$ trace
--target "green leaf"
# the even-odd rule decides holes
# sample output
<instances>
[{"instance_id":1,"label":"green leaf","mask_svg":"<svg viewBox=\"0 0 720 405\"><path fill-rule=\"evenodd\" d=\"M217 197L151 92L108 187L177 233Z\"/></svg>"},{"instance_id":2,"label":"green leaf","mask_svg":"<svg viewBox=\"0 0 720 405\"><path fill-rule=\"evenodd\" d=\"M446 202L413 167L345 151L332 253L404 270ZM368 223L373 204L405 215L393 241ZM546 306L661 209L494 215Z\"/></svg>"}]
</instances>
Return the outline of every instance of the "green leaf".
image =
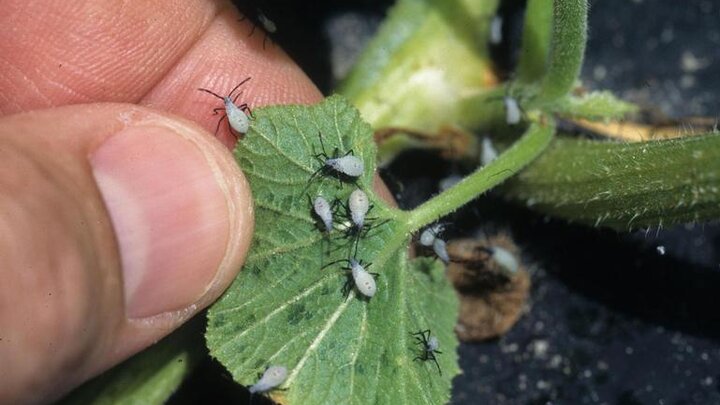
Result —
<instances>
[{"instance_id":1,"label":"green leaf","mask_svg":"<svg viewBox=\"0 0 720 405\"><path fill-rule=\"evenodd\" d=\"M506 196L519 201L540 212L587 224L612 227L621 230L637 228L666 226L678 223L716 219L720 217L720 134L713 133L685 138L633 143L582 140L565 137L556 138L544 154L499 190Z\"/></svg>"},{"instance_id":2,"label":"green leaf","mask_svg":"<svg viewBox=\"0 0 720 405\"><path fill-rule=\"evenodd\" d=\"M553 112L565 117L595 120L620 119L639 110L636 105L621 100L617 98L609 91L590 92L580 97L567 97L561 102L553 108Z\"/></svg>"},{"instance_id":3,"label":"green leaf","mask_svg":"<svg viewBox=\"0 0 720 405\"><path fill-rule=\"evenodd\" d=\"M553 0L552 31L545 75L540 85L539 93L534 103L539 105L553 103L567 94L572 90L579 75L585 51L587 32L587 0Z\"/></svg>"},{"instance_id":4,"label":"green leaf","mask_svg":"<svg viewBox=\"0 0 720 405\"><path fill-rule=\"evenodd\" d=\"M548 53L550 45L550 35L552 26L553 6L553 0L528 0L525 13L521 51L518 63L517 72L517 77L518 81L529 84L538 81L544 76L548 57Z\"/></svg>"},{"instance_id":5,"label":"green leaf","mask_svg":"<svg viewBox=\"0 0 720 405\"><path fill-rule=\"evenodd\" d=\"M273 397L289 404L436 404L448 402L452 377L459 373L456 351L458 343L453 331L458 312L458 300L444 273L443 266L435 259L408 259L408 243L411 236L405 213L389 207L372 193L375 153L370 126L360 120L358 112L342 98L332 97L315 106L288 106L257 109L250 130L235 150L236 158L250 182L255 201L256 225L253 243L245 267L228 291L209 311L206 338L210 353L224 365L238 382L250 386L269 365L279 365L288 368L288 378L280 389L272 392ZM359 240L357 253L353 253L353 244L337 228L328 237L321 233L312 214L310 199L320 194L330 201L344 201L356 186L327 175L307 183L320 164L313 156L322 150L318 133L322 133L323 142L328 153L336 147L342 154L350 150L365 162L365 173L357 181L357 186L367 192L374 207L370 214L375 225ZM373 264L369 271L377 272L377 293L371 299L363 298L353 287L347 297L341 292L348 277L341 264L327 265L351 255ZM410 333L429 328L439 338L441 354L436 355L443 372L441 377L432 362L413 361L420 350ZM342 209L335 216L336 223L346 223L346 213Z\"/></svg>"},{"instance_id":6,"label":"green leaf","mask_svg":"<svg viewBox=\"0 0 720 405\"><path fill-rule=\"evenodd\" d=\"M203 358L206 352L203 346L202 335L202 319L195 319L154 345L78 388L59 403L65 405L111 405L143 405L164 404L177 389L185 378Z\"/></svg>"}]
</instances>

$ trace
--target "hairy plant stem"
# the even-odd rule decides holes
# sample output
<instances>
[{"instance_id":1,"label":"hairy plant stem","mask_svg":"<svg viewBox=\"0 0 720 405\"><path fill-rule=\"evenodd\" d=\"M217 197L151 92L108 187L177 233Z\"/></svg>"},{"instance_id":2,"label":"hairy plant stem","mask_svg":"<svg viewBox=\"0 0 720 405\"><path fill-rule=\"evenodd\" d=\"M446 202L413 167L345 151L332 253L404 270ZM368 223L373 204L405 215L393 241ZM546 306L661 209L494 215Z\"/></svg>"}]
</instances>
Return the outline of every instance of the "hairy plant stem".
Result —
<instances>
[{"instance_id":1,"label":"hairy plant stem","mask_svg":"<svg viewBox=\"0 0 720 405\"><path fill-rule=\"evenodd\" d=\"M572 90L581 68L586 44L587 32L587 0L553 0L552 30L545 75L541 81L538 94L533 104L550 104L560 99Z\"/></svg>"},{"instance_id":2,"label":"hairy plant stem","mask_svg":"<svg viewBox=\"0 0 720 405\"><path fill-rule=\"evenodd\" d=\"M547 63L553 17L553 0L528 0L525 15L520 58L518 63L517 72L517 80L524 83L533 83L541 79L545 73L546 63Z\"/></svg>"},{"instance_id":3,"label":"hairy plant stem","mask_svg":"<svg viewBox=\"0 0 720 405\"><path fill-rule=\"evenodd\" d=\"M549 119L545 123L537 122L532 122L522 137L490 164L483 166L454 186L407 213L406 223L408 228L408 232L413 232L430 223L458 209L489 189L499 184L516 173L539 156L544 149L549 145L555 131L555 123Z\"/></svg>"}]
</instances>

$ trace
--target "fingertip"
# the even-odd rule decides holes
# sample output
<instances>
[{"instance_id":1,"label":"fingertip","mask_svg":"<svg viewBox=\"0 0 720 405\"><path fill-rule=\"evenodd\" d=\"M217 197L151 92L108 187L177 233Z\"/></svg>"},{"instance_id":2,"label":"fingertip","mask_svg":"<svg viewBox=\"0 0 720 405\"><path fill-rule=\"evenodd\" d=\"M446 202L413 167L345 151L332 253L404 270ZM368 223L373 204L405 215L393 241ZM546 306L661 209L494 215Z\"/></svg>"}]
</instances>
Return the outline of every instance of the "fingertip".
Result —
<instances>
[{"instance_id":1,"label":"fingertip","mask_svg":"<svg viewBox=\"0 0 720 405\"><path fill-rule=\"evenodd\" d=\"M126 314L131 320L168 315L192 307L203 308L223 291L237 272L248 249L253 220L249 188L242 173L227 152L203 132L174 120L159 117L149 121L130 126L110 136L92 154L90 160L95 178L110 216L118 243L123 273Z\"/></svg>"},{"instance_id":2,"label":"fingertip","mask_svg":"<svg viewBox=\"0 0 720 405\"><path fill-rule=\"evenodd\" d=\"M259 26L253 36L249 35L253 23L248 19L241 20L240 14L233 8L224 8L216 16L196 43L141 102L142 104L169 111L200 123L206 130L214 132L221 115L213 115L213 109L222 106L221 101L210 95L197 90L204 87L220 95L226 95L241 81L252 78L237 90L243 92L236 103L247 103L250 109L266 105L281 104L312 104L322 100L322 94L295 62L276 44L272 43L263 48L262 44L265 34ZM225 124L219 126L218 137L230 149L238 139Z\"/></svg>"}]
</instances>

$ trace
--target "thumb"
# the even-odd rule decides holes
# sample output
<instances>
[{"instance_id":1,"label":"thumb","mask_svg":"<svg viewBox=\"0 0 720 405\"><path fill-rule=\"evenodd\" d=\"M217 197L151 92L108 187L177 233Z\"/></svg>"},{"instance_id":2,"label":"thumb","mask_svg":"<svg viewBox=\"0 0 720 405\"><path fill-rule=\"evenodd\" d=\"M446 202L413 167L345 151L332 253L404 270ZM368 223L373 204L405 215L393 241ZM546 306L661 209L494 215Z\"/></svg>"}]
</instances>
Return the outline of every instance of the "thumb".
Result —
<instances>
[{"instance_id":1,"label":"thumb","mask_svg":"<svg viewBox=\"0 0 720 405\"><path fill-rule=\"evenodd\" d=\"M248 184L228 151L207 132L188 122L135 106L114 104L74 105L0 118L0 365L0 403L49 401L163 337L218 297L233 279L246 255L253 228L252 206Z\"/></svg>"}]
</instances>

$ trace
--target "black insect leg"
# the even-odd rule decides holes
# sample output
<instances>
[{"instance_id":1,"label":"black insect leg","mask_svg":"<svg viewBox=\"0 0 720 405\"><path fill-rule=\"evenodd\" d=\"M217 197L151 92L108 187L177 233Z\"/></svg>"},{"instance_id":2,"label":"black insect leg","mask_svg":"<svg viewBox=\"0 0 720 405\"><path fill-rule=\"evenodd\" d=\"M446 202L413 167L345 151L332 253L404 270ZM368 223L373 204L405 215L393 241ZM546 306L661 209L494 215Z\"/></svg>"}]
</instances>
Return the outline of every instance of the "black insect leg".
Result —
<instances>
[{"instance_id":1,"label":"black insect leg","mask_svg":"<svg viewBox=\"0 0 720 405\"><path fill-rule=\"evenodd\" d=\"M442 375L442 372L438 362L434 353L435 352L427 351L427 359L425 360L429 359L433 361L438 369L439 375Z\"/></svg>"},{"instance_id":2,"label":"black insect leg","mask_svg":"<svg viewBox=\"0 0 720 405\"><path fill-rule=\"evenodd\" d=\"M223 115L218 121L214 134L216 136L217 136L219 129L219 128L221 124L227 117L227 115Z\"/></svg>"}]
</instances>

